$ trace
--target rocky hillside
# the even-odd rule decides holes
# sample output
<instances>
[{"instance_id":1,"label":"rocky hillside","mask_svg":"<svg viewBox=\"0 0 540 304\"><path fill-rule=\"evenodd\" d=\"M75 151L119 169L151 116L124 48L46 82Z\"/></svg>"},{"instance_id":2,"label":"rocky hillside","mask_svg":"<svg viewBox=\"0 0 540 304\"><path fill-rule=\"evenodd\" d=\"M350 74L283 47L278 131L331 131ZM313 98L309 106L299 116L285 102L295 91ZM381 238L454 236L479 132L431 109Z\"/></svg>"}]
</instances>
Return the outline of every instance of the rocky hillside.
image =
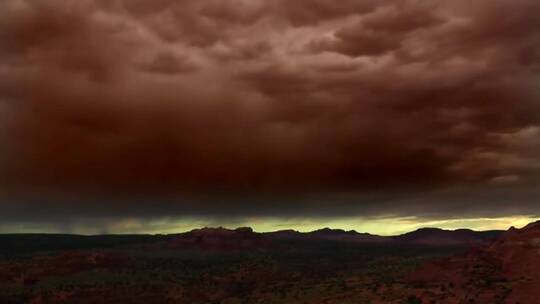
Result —
<instances>
[{"instance_id":1,"label":"rocky hillside","mask_svg":"<svg viewBox=\"0 0 540 304\"><path fill-rule=\"evenodd\" d=\"M496 303L529 304L540 303L540 222L535 222L521 229L512 228L506 232L499 238L488 245L482 246L465 254L435 262L428 263L410 275L407 282L416 287L416 294L423 303Z\"/></svg>"}]
</instances>

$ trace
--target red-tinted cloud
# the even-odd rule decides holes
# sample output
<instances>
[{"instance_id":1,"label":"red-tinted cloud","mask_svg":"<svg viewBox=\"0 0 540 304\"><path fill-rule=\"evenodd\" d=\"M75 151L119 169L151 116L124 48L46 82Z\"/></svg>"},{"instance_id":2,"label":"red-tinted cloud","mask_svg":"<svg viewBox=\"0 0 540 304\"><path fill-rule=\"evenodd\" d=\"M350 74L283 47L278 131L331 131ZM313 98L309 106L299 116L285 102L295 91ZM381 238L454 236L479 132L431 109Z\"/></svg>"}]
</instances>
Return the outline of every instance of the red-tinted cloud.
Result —
<instances>
[{"instance_id":1,"label":"red-tinted cloud","mask_svg":"<svg viewBox=\"0 0 540 304\"><path fill-rule=\"evenodd\" d=\"M373 214L390 212L385 204L367 208L370 201L391 200L423 191L441 191L455 187L490 187L497 181L527 186L536 179L538 165L517 142L537 139L536 127L540 120L538 85L540 57L539 4L532 0L429 3L418 1L337 1L323 0L287 1L169 1L109 1L89 0L70 2L56 0L24 1L12 0L0 3L0 105L2 157L0 163L3 197L21 201L91 198L145 197L173 203L138 206L147 213L221 213L230 206L249 214L254 200L274 202L263 212L279 214L336 208L336 213L369 208ZM80 201L73 208L84 213L93 208L107 215L104 205ZM322 197L333 203L346 195L345 204L320 203ZM131 205L118 202L115 207L120 213ZM524 170L523 161L536 169ZM397 204L399 210L413 207ZM441 209L449 203L441 198Z\"/></svg>"}]
</instances>

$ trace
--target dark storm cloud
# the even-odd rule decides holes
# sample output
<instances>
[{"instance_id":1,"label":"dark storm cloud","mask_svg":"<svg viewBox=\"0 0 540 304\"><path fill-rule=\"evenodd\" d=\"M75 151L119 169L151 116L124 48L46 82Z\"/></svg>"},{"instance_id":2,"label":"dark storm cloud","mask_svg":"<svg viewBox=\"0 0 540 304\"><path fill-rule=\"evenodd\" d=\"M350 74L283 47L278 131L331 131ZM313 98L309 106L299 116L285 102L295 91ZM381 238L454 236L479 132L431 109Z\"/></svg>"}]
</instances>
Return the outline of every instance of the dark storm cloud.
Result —
<instances>
[{"instance_id":1,"label":"dark storm cloud","mask_svg":"<svg viewBox=\"0 0 540 304\"><path fill-rule=\"evenodd\" d=\"M153 58L149 61L144 63L140 66L142 70L152 73L175 74L182 73L191 72L197 69L197 66L193 63L189 62L189 59L185 58L181 58L170 53L160 53Z\"/></svg>"},{"instance_id":2,"label":"dark storm cloud","mask_svg":"<svg viewBox=\"0 0 540 304\"><path fill-rule=\"evenodd\" d=\"M416 3L413 5L405 2L384 7L369 14L364 15L358 22L342 27L334 33L333 39L329 38L314 41L311 46L314 51L332 51L353 57L364 56L372 56L383 55L401 48L406 38L418 30L426 30L432 27L443 24L445 20L434 13L436 6Z\"/></svg>"},{"instance_id":3,"label":"dark storm cloud","mask_svg":"<svg viewBox=\"0 0 540 304\"><path fill-rule=\"evenodd\" d=\"M452 202L452 189L459 188L463 198L469 192L476 210L489 206L491 200L481 195L496 185L504 185L512 195L515 212L534 212L532 186L538 175L540 161L530 151L539 151L536 146L524 146L523 142L538 142L540 58L539 4L533 0L436 3L424 1L334 1L328 0L272 1L176 1L166 0L108 1L10 0L0 3L0 153L0 162L4 217L81 216L192 214L340 215L345 214L459 214L463 206Z\"/></svg>"}]
</instances>

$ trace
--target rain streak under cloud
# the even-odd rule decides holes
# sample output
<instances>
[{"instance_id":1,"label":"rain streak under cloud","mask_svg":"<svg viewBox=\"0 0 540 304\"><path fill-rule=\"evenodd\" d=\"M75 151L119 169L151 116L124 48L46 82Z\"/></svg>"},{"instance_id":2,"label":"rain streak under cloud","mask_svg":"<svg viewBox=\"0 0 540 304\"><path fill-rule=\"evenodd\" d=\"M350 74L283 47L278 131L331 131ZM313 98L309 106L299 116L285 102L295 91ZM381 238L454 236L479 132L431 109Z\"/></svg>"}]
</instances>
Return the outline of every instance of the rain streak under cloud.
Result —
<instances>
[{"instance_id":1,"label":"rain streak under cloud","mask_svg":"<svg viewBox=\"0 0 540 304\"><path fill-rule=\"evenodd\" d=\"M406 219L424 223L461 223L472 228L482 220L511 219L539 215L540 147L540 18L540 2L533 0L428 1L322 0L185 0L74 0L7 0L0 3L0 220L10 227L54 227L67 232L91 220L108 229L123 231L122 222L140 232L189 226L193 218L209 219L206 223L259 225L262 230L272 229L259 221L290 223L288 228L323 225L358 227L380 232L380 218ZM155 223L168 222L162 229ZM358 226L349 223L358 217Z\"/></svg>"}]
</instances>

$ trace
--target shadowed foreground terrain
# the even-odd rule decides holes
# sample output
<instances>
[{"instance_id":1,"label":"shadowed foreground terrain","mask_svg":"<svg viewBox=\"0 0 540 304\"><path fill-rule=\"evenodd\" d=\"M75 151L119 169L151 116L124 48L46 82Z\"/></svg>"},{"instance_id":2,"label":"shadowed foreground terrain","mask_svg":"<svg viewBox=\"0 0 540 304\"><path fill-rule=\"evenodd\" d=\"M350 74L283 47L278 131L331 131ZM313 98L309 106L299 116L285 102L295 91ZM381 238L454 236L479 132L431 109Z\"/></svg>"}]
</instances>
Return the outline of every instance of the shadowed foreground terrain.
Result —
<instances>
[{"instance_id":1,"label":"shadowed foreground terrain","mask_svg":"<svg viewBox=\"0 0 540 304\"><path fill-rule=\"evenodd\" d=\"M0 303L268 303L523 303L538 303L540 280L540 223L534 223L520 230L477 232L469 230L450 231L428 228L393 237L384 237L350 231L324 229L308 233L302 233L290 230L268 233L255 233L249 227L230 230L222 228L207 228L176 235L127 235L87 236L65 235L0 235Z\"/></svg>"}]
</instances>

